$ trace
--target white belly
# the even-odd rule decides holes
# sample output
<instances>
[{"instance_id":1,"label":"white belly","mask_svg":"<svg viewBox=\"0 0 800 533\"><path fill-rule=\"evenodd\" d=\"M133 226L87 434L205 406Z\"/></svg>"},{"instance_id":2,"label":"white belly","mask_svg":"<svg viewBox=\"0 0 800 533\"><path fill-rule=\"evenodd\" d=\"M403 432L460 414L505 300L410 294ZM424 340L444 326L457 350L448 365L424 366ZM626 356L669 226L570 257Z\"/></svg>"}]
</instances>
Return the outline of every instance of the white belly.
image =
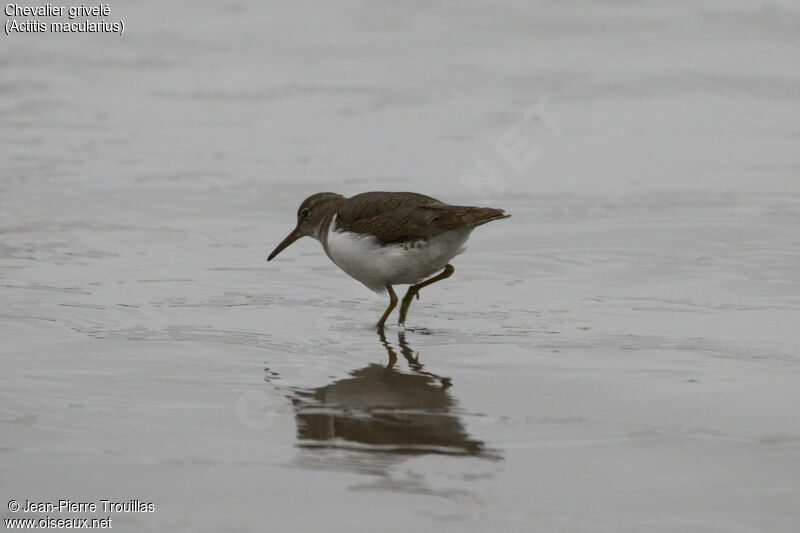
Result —
<instances>
[{"instance_id":1,"label":"white belly","mask_svg":"<svg viewBox=\"0 0 800 533\"><path fill-rule=\"evenodd\" d=\"M465 250L465 244L473 228L464 228L447 232L422 240L407 244L392 244L381 246L380 242L373 236L335 230L335 218L328 233L326 252L334 263L345 272L374 291L383 293L388 285L417 283L443 270L451 259Z\"/></svg>"}]
</instances>

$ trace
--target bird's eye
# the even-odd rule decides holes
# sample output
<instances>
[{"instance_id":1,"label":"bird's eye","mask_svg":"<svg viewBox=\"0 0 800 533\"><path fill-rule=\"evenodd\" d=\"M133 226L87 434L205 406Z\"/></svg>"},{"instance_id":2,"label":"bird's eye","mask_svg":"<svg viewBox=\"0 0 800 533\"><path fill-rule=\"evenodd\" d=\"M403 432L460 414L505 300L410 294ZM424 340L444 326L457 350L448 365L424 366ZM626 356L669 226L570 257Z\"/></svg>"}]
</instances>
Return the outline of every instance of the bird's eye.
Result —
<instances>
[{"instance_id":1,"label":"bird's eye","mask_svg":"<svg viewBox=\"0 0 800 533\"><path fill-rule=\"evenodd\" d=\"M303 219L307 219L308 218L310 214L310 210L307 208L305 208L301 210L301 215Z\"/></svg>"}]
</instances>

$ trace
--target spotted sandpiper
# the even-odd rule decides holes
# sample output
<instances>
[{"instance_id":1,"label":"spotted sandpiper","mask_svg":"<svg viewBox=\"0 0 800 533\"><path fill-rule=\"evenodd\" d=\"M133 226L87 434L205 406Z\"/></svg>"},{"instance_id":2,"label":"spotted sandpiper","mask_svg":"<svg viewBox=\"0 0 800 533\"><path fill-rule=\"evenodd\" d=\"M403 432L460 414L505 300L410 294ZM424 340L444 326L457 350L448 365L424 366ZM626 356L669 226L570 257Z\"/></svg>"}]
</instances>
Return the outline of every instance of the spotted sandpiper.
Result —
<instances>
[{"instance_id":1,"label":"spotted sandpiper","mask_svg":"<svg viewBox=\"0 0 800 533\"><path fill-rule=\"evenodd\" d=\"M449 263L451 259L465 250L465 244L475 227L491 221L510 217L502 209L450 205L422 194L407 192L367 192L348 198L336 193L325 192L312 195L302 202L297 212L297 226L269 255L268 262L301 237L310 236L320 241L328 257L346 273L377 293L389 292L390 302L377 324L380 329L399 301L392 287L397 284L411 284L400 305L399 324L403 325L412 299L419 296L420 289L451 276L455 270Z\"/></svg>"}]
</instances>

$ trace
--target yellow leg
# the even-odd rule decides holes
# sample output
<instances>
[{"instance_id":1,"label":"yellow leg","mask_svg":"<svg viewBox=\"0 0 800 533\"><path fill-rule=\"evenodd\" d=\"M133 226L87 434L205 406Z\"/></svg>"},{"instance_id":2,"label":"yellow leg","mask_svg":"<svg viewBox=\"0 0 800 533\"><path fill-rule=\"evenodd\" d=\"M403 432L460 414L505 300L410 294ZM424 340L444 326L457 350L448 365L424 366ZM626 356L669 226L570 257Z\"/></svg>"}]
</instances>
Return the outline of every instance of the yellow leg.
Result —
<instances>
[{"instance_id":1,"label":"yellow leg","mask_svg":"<svg viewBox=\"0 0 800 533\"><path fill-rule=\"evenodd\" d=\"M389 305L377 324L377 328L383 328L386 320L390 314L397 305L398 299L393 289L390 285L387 285L387 289L389 293L390 299Z\"/></svg>"},{"instance_id":2,"label":"yellow leg","mask_svg":"<svg viewBox=\"0 0 800 533\"><path fill-rule=\"evenodd\" d=\"M404 324L408 309L414 296L419 297L419 290L434 283L450 277L453 273L455 268L448 264L447 264L441 273L427 280L415 285L412 285L408 290L402 301L399 318L399 324L402 325Z\"/></svg>"}]
</instances>

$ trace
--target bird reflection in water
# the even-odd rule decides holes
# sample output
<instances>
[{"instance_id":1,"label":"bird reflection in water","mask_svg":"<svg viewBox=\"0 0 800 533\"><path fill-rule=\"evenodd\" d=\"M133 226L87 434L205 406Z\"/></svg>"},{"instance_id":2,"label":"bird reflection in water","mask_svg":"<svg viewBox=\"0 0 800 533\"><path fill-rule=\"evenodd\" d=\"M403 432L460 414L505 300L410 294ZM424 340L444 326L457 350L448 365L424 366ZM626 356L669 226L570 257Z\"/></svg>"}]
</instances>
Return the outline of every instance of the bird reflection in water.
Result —
<instances>
[{"instance_id":1,"label":"bird reflection in water","mask_svg":"<svg viewBox=\"0 0 800 533\"><path fill-rule=\"evenodd\" d=\"M388 467L409 457L430 454L501 459L499 452L487 448L485 443L470 436L457 410L457 402L450 393L451 380L426 371L406 341L404 332L399 332L399 350L411 371L401 371L398 367L398 354L387 340L383 331L379 331L379 338L389 357L387 366L375 363L350 372L348 376L327 385L311 389L293 389L291 397L296 416L298 445L303 451L297 461L299 465L309 467L345 469L371 473L384 473Z\"/></svg>"}]
</instances>

